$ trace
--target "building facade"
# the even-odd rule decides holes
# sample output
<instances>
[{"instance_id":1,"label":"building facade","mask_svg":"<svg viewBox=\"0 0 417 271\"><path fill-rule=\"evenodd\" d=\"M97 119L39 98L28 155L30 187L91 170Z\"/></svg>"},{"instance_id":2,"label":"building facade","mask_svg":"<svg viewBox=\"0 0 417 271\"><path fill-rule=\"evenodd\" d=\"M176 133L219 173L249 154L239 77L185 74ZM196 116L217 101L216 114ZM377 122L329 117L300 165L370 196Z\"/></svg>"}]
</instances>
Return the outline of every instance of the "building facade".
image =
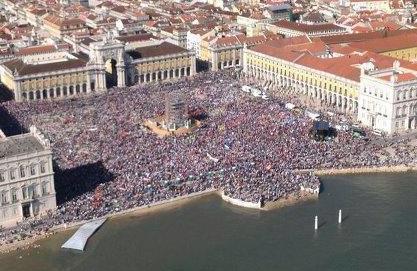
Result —
<instances>
[{"instance_id":1,"label":"building facade","mask_svg":"<svg viewBox=\"0 0 417 271\"><path fill-rule=\"evenodd\" d=\"M399 61L394 61L392 68L383 69L379 69L372 63L364 64L362 68L360 92L359 97L358 119L363 125L387 134L398 133L410 130L415 130L417 127L417 71L400 67Z\"/></svg>"},{"instance_id":2,"label":"building facade","mask_svg":"<svg viewBox=\"0 0 417 271\"><path fill-rule=\"evenodd\" d=\"M339 35L347 33L346 29L342 27L335 24L328 23L322 24L308 24L292 22L285 20L281 20L267 26L268 30L272 31L274 33L280 34L286 37L293 37L306 35L310 37L315 37L330 36Z\"/></svg>"},{"instance_id":3,"label":"building facade","mask_svg":"<svg viewBox=\"0 0 417 271\"><path fill-rule=\"evenodd\" d=\"M200 45L198 58L203 61L207 62L213 71L216 71L229 68L243 68L243 57L244 47L251 47L258 44L261 44L267 41L279 39L280 37L276 35L259 35L250 37L243 34L237 34L235 35L220 36L208 37L202 40Z\"/></svg>"},{"instance_id":4,"label":"building facade","mask_svg":"<svg viewBox=\"0 0 417 271\"><path fill-rule=\"evenodd\" d=\"M196 72L196 61L195 52L187 50L179 46L166 42L161 42L161 43L149 46L139 47L134 50L126 52L131 57L129 73L130 72L131 83L146 83L151 82L172 80L194 75Z\"/></svg>"},{"instance_id":5,"label":"building facade","mask_svg":"<svg viewBox=\"0 0 417 271\"><path fill-rule=\"evenodd\" d=\"M36 217L44 215L47 211L56 209L56 203L53 166L52 161L52 153L49 141L32 125L29 133L15 136L5 137L2 132L0 136L0 226L6 227L11 226L25 218Z\"/></svg>"},{"instance_id":6,"label":"building facade","mask_svg":"<svg viewBox=\"0 0 417 271\"><path fill-rule=\"evenodd\" d=\"M72 54L65 52L57 52L48 55L40 54L27 56L6 61L0 65L0 77L2 82L13 94L16 102L65 98L94 93L102 93L115 86L119 87L161 80L177 79L186 76L191 76L195 74L195 53L176 45L160 40L143 41L141 45L136 46L111 37L106 37L100 41L91 41L85 49L88 54Z\"/></svg>"},{"instance_id":7,"label":"building facade","mask_svg":"<svg viewBox=\"0 0 417 271\"><path fill-rule=\"evenodd\" d=\"M16 102L51 99L67 97L73 97L82 93L86 94L96 90L94 82L89 84L88 79L89 69L87 66L87 61L65 52L65 57L41 61L37 61L33 57L29 59L14 59L3 63L1 67L1 81L13 94ZM42 57L40 54L38 57Z\"/></svg>"},{"instance_id":8,"label":"building facade","mask_svg":"<svg viewBox=\"0 0 417 271\"><path fill-rule=\"evenodd\" d=\"M248 76L265 81L272 87L283 87L291 89L297 93L309 96L326 104L335 106L344 111L356 112L358 104L357 100L359 85L359 80L350 76L352 71L347 63L348 68L340 73L332 72L332 65L344 60L351 61L350 57L335 58L331 59L329 53L323 50L321 57L313 55L309 52L292 52L292 48L282 49L262 45L251 49L244 49L244 63L243 72ZM325 62L329 63L326 66Z\"/></svg>"}]
</instances>

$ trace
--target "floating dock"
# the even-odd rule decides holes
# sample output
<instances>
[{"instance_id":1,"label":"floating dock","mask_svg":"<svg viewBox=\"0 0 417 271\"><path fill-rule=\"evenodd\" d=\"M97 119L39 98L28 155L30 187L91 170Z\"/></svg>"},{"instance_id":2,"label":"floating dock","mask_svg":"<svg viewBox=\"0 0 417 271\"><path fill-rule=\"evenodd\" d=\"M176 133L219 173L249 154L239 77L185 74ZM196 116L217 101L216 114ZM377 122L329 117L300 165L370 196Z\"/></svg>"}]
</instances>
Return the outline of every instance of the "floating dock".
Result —
<instances>
[{"instance_id":1,"label":"floating dock","mask_svg":"<svg viewBox=\"0 0 417 271\"><path fill-rule=\"evenodd\" d=\"M73 236L64 243L61 247L62 248L84 251L87 242L90 237L103 225L107 218L102 218L104 219L98 219L87 223L83 225L75 232Z\"/></svg>"}]
</instances>

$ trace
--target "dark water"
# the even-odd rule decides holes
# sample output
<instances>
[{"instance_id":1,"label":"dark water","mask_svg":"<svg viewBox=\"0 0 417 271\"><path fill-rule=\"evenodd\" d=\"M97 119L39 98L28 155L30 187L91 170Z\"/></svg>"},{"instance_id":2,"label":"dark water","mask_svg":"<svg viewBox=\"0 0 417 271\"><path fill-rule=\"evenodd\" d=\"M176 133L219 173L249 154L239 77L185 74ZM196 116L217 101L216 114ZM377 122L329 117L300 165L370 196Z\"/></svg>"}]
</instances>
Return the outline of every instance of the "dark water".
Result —
<instances>
[{"instance_id":1,"label":"dark water","mask_svg":"<svg viewBox=\"0 0 417 271\"><path fill-rule=\"evenodd\" d=\"M312 201L269 212L261 212L234 207L223 202L215 196L206 197L189 203L179 208L139 217L129 217L110 221L92 238L83 254L64 251L58 248L73 232L66 232L40 242L41 247L0 257L0 270L20 271L71 270L105 271L114 270L144 270L148 271L165 270L232 270L247 271L314 270L347 270L351 271L372 270L417 270L417 174L395 174L393 175L370 175L330 177L323 179L324 190L317 201ZM315 214L319 216L321 226L316 235L313 228ZM343 209L344 221L340 228L337 223L338 208Z\"/></svg>"}]
</instances>

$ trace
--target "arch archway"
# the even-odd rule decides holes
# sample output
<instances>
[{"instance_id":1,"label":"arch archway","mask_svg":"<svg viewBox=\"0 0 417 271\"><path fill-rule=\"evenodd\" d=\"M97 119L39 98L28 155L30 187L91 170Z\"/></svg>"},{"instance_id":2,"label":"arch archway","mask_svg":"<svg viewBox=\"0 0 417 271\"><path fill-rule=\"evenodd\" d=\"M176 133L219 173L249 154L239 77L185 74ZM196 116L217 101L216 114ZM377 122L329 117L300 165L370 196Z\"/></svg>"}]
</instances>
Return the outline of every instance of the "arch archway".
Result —
<instances>
[{"instance_id":1,"label":"arch archway","mask_svg":"<svg viewBox=\"0 0 417 271\"><path fill-rule=\"evenodd\" d=\"M108 59L105 63L106 79L106 87L107 89L118 85L118 76L117 69L116 64L117 66L117 62L115 59L111 58L112 59Z\"/></svg>"},{"instance_id":2,"label":"arch archway","mask_svg":"<svg viewBox=\"0 0 417 271\"><path fill-rule=\"evenodd\" d=\"M110 87L116 86L120 87L124 87L126 83L125 49L125 45L121 42L113 38L110 32L103 41L90 43L90 54L89 52L90 59L90 63L94 68L96 74L92 74L90 83L94 83L94 91L103 91Z\"/></svg>"}]
</instances>

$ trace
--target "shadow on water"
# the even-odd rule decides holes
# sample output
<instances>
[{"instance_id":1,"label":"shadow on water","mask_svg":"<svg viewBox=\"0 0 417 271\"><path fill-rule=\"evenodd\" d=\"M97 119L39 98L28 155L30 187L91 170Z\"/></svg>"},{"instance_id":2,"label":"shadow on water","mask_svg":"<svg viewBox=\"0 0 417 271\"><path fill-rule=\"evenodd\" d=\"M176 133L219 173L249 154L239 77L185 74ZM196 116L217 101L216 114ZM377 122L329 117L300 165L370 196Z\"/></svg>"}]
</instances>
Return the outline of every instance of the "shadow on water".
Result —
<instances>
[{"instance_id":1,"label":"shadow on water","mask_svg":"<svg viewBox=\"0 0 417 271\"><path fill-rule=\"evenodd\" d=\"M320 179L319 183L320 181L320 185L319 194L324 192L325 190L325 185L324 184Z\"/></svg>"},{"instance_id":2,"label":"shadow on water","mask_svg":"<svg viewBox=\"0 0 417 271\"><path fill-rule=\"evenodd\" d=\"M105 168L101 161L97 161L99 162L84 165L74 168L61 170L54 161L55 181L55 187L57 195L57 204L59 205L74 198L83 194L90 191L94 191L99 184L108 182L114 179L114 175Z\"/></svg>"}]
</instances>

